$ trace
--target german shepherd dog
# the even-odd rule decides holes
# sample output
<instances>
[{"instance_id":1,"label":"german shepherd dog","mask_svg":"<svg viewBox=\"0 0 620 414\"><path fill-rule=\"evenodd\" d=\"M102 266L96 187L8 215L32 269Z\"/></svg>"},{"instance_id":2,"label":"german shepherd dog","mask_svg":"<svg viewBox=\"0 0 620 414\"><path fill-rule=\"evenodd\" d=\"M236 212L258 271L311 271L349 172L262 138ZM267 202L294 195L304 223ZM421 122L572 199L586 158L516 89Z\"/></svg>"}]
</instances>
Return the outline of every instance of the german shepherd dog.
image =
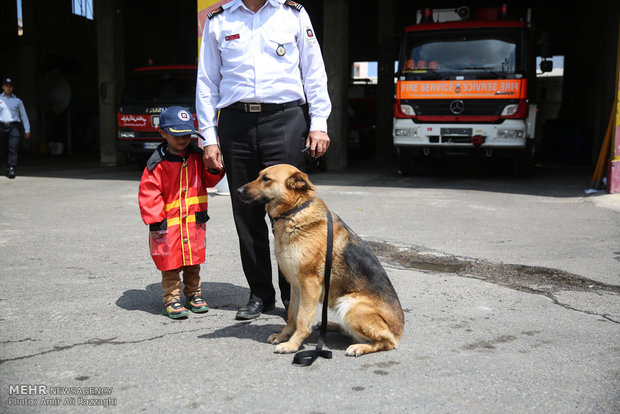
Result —
<instances>
[{"instance_id":1,"label":"german shepherd dog","mask_svg":"<svg viewBox=\"0 0 620 414\"><path fill-rule=\"evenodd\" d=\"M309 334L318 303L324 301L324 276L327 242L327 207L323 200L315 196L315 189L305 173L288 164L278 164L262 170L257 179L242 186L235 191L244 203L264 205L272 220L275 240L275 255L280 269L291 285L291 301L289 306L287 324L281 332L270 336L268 342L276 345L275 353L292 353L297 351ZM378 351L391 350L398 346L404 329L404 315L397 295L385 271L372 251L340 218L333 214L333 254L328 306L341 319L342 325L330 324L329 329L339 328L360 342L349 346L346 351L347 356L357 356Z\"/></svg>"}]
</instances>

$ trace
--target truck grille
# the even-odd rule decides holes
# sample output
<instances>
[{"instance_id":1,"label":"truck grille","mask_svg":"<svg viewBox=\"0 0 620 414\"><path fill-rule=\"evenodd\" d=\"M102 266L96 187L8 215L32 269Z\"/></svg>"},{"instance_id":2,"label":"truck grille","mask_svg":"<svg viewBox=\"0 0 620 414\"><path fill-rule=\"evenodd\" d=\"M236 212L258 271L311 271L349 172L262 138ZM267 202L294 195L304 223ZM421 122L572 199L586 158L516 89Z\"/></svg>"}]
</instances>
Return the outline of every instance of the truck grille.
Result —
<instances>
[{"instance_id":1,"label":"truck grille","mask_svg":"<svg viewBox=\"0 0 620 414\"><path fill-rule=\"evenodd\" d=\"M464 111L457 116L499 116L506 105L518 103L518 100L492 99L486 99L476 100L464 99ZM432 99L430 100L403 100L402 103L407 103L413 106L417 116L454 116L455 114L451 112L450 105L456 99Z\"/></svg>"},{"instance_id":2,"label":"truck grille","mask_svg":"<svg viewBox=\"0 0 620 414\"><path fill-rule=\"evenodd\" d=\"M162 140L163 142L164 138L159 134L161 133L158 132L140 131L136 131L134 136L138 139L151 139Z\"/></svg>"}]
</instances>

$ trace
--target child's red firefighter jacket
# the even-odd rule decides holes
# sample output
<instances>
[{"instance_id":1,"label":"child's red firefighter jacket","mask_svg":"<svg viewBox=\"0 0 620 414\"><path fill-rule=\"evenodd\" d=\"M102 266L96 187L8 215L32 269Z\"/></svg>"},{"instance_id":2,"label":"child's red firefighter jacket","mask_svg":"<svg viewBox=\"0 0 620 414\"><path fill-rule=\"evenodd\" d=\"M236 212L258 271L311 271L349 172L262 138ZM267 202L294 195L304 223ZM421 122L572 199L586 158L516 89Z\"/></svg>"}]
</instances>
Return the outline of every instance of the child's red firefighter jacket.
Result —
<instances>
[{"instance_id":1,"label":"child's red firefighter jacket","mask_svg":"<svg viewBox=\"0 0 620 414\"><path fill-rule=\"evenodd\" d=\"M214 175L203 168L202 151L192 141L184 158L168 152L166 143L160 144L149 160L142 176L139 189L139 203L142 219L149 227L150 232L149 243L152 259L159 270L171 270L185 266L201 264L205 261L205 253L206 223L208 219L208 197L207 188L215 186L224 176L224 170Z\"/></svg>"}]
</instances>

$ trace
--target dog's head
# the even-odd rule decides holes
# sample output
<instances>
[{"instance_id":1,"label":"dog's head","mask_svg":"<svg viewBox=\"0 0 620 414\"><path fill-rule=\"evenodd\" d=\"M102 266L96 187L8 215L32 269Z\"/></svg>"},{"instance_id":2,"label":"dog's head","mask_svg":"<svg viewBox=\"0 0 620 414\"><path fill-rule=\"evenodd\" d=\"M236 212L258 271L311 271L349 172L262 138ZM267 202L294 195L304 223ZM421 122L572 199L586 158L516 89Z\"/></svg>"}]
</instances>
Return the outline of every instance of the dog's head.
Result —
<instances>
[{"instance_id":1,"label":"dog's head","mask_svg":"<svg viewBox=\"0 0 620 414\"><path fill-rule=\"evenodd\" d=\"M307 175L292 165L284 164L278 164L267 168L261 171L257 179L238 188L236 192L240 199L244 202L250 204L265 204L268 212L273 216L303 203L314 196L316 190L309 180Z\"/></svg>"}]
</instances>

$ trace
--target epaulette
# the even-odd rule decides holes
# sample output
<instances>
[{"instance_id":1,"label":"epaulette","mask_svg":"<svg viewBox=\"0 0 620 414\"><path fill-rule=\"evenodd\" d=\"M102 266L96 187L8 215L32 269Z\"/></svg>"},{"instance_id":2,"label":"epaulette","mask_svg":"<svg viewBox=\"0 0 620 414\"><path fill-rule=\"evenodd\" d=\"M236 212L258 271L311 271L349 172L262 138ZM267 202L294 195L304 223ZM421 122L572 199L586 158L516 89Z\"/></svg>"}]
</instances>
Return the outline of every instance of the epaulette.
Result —
<instances>
[{"instance_id":1,"label":"epaulette","mask_svg":"<svg viewBox=\"0 0 620 414\"><path fill-rule=\"evenodd\" d=\"M212 10L211 12L207 14L207 18L210 19L211 19L217 15L223 12L224 10L225 9L221 6L216 9Z\"/></svg>"},{"instance_id":2,"label":"epaulette","mask_svg":"<svg viewBox=\"0 0 620 414\"><path fill-rule=\"evenodd\" d=\"M293 8L297 10L297 11L301 11L303 8L303 6L301 4L291 0L287 0L284 4Z\"/></svg>"}]
</instances>

